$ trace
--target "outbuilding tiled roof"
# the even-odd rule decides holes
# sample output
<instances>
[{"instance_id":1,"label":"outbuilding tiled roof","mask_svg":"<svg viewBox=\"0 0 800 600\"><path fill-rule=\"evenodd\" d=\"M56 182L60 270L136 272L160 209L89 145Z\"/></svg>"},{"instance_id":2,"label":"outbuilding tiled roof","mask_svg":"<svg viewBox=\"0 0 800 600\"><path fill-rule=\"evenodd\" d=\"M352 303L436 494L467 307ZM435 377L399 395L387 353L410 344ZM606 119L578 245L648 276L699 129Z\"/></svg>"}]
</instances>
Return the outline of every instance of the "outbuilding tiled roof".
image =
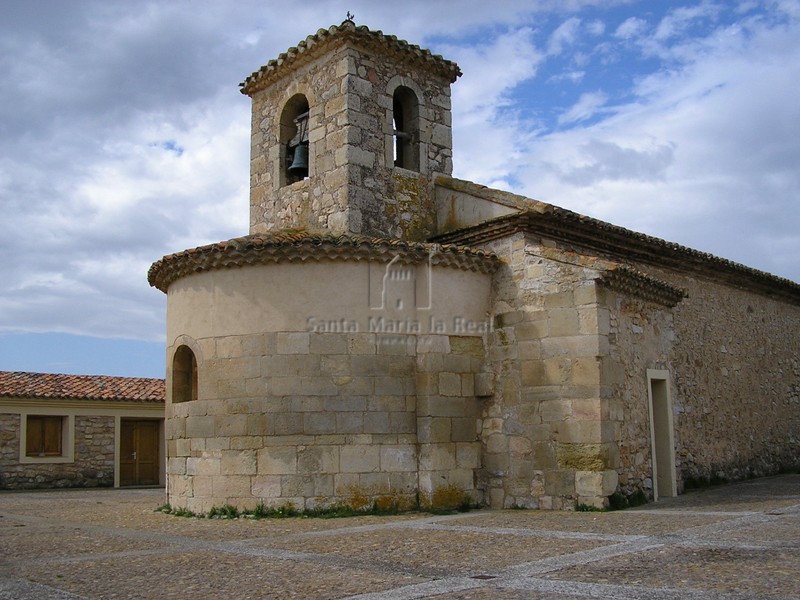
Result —
<instances>
[{"instance_id":1,"label":"outbuilding tiled roof","mask_svg":"<svg viewBox=\"0 0 800 600\"><path fill-rule=\"evenodd\" d=\"M368 49L372 48L384 53L392 53L414 63L420 63L448 78L452 84L461 73L457 64L418 46L411 44L392 35L388 35L379 30L371 30L365 26L357 26L351 21L347 20L338 26L334 25L326 29L321 29L274 59L249 76L240 85L243 94L250 95L283 76L287 72L315 59L334 43L352 43Z\"/></svg>"},{"instance_id":2,"label":"outbuilding tiled roof","mask_svg":"<svg viewBox=\"0 0 800 600\"><path fill-rule=\"evenodd\" d=\"M282 262L300 262L326 260L377 261L388 262L397 258L401 264L419 264L430 259L432 266L442 266L491 274L499 265L499 259L491 252L449 244L438 244L385 239L349 234L315 233L304 231L282 231L268 234L254 234L192 249L166 256L152 265L148 273L148 283L160 290L166 292L170 284L177 279L193 273L221 269Z\"/></svg>"},{"instance_id":3,"label":"outbuilding tiled roof","mask_svg":"<svg viewBox=\"0 0 800 600\"><path fill-rule=\"evenodd\" d=\"M165 383L164 379L42 373L28 372L0 371L0 397L31 398L49 398L132 401L151 402L165 402Z\"/></svg>"}]
</instances>

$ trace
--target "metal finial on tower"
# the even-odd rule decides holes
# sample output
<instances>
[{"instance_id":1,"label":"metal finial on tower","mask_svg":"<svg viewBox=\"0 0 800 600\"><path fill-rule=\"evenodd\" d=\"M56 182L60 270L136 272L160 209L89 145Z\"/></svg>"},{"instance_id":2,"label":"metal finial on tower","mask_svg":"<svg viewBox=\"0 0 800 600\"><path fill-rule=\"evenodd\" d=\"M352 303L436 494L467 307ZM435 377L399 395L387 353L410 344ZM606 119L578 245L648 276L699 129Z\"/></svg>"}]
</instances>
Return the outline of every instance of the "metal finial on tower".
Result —
<instances>
[{"instance_id":1,"label":"metal finial on tower","mask_svg":"<svg viewBox=\"0 0 800 600\"><path fill-rule=\"evenodd\" d=\"M354 23L355 15L353 14L348 10L346 16L346 20Z\"/></svg>"}]
</instances>

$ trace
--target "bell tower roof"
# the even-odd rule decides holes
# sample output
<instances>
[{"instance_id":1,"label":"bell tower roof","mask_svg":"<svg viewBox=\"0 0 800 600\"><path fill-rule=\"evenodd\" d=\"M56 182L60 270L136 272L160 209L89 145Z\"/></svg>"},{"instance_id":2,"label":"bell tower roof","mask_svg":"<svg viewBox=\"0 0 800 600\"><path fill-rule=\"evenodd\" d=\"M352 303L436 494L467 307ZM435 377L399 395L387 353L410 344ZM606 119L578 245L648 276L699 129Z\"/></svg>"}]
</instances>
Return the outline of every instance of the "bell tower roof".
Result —
<instances>
[{"instance_id":1,"label":"bell tower roof","mask_svg":"<svg viewBox=\"0 0 800 600\"><path fill-rule=\"evenodd\" d=\"M274 82L293 70L313 60L337 45L350 44L364 49L392 55L399 62L406 62L422 66L441 75L453 83L462 73L457 64L416 45L411 44L392 35L387 35L379 30L371 30L366 26L357 26L353 21L345 20L340 26L333 25L327 29L321 29L263 66L245 79L240 85L242 93L249 96Z\"/></svg>"}]
</instances>

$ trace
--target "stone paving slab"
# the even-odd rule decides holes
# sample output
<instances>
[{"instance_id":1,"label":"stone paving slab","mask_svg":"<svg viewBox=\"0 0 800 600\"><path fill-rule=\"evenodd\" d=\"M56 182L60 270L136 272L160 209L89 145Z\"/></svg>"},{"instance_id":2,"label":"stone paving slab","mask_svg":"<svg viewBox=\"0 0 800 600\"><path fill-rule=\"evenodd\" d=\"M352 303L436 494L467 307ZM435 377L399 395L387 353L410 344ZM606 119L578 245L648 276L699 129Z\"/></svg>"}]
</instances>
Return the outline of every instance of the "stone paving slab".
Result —
<instances>
[{"instance_id":1,"label":"stone paving slab","mask_svg":"<svg viewBox=\"0 0 800 600\"><path fill-rule=\"evenodd\" d=\"M181 518L153 511L163 502L163 490L81 490L13 493L0 491L0 599L173 598L353 598L361 600L409 600L413 598L510 600L547 598L768 599L800 598L800 475L787 475L693 492L633 510L609 513L514 511L478 511L455 515L413 515L327 519L228 520Z\"/></svg>"}]
</instances>

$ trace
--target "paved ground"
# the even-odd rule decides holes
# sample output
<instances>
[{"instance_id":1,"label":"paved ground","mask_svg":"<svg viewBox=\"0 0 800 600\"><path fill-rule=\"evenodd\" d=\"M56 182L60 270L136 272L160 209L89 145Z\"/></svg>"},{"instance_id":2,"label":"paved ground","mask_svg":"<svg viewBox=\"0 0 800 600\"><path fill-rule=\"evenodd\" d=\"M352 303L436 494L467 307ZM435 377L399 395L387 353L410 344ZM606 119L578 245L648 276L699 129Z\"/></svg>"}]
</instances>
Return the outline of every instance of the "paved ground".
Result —
<instances>
[{"instance_id":1,"label":"paved ground","mask_svg":"<svg viewBox=\"0 0 800 600\"><path fill-rule=\"evenodd\" d=\"M0 598L304 598L412 599L667 598L706 600L725 598L800 598L800 475L787 475L695 492L635 510L605 513L578 513L523 511L482 511L446 516L363 517L342 519L232 520L187 519L153 512L163 501L163 490L94 490L0 493Z\"/></svg>"}]
</instances>

